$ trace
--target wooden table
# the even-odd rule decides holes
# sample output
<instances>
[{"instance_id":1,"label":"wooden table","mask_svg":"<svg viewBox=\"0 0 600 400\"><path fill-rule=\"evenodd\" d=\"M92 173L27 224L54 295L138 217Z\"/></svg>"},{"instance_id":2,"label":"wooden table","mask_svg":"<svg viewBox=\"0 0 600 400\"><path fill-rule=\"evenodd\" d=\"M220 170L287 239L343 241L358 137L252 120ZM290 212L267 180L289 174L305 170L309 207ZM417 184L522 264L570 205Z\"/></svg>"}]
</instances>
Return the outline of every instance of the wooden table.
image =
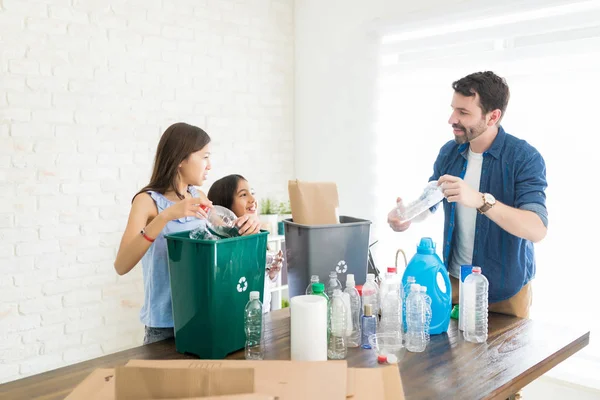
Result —
<instances>
[{"instance_id":1,"label":"wooden table","mask_svg":"<svg viewBox=\"0 0 600 400\"><path fill-rule=\"evenodd\" d=\"M407 399L436 399L445 398L477 399L482 398L505 399L587 345L589 341L589 331L567 329L533 321L496 314L489 314L489 337L486 344L474 344L465 342L457 329L456 321L452 320L447 334L433 336L425 352L421 353L407 353L400 363L401 377ZM174 359L195 357L176 353L174 339L138 347L5 384L0 386L0 399L42 399L47 400L62 399L95 368L107 368L123 365L130 359ZM265 335L266 349L265 359L290 359L289 324L289 308L267 314ZM350 367L373 367L377 365L373 350L349 349L347 360ZM244 359L243 350L230 355L229 359Z\"/></svg>"}]
</instances>

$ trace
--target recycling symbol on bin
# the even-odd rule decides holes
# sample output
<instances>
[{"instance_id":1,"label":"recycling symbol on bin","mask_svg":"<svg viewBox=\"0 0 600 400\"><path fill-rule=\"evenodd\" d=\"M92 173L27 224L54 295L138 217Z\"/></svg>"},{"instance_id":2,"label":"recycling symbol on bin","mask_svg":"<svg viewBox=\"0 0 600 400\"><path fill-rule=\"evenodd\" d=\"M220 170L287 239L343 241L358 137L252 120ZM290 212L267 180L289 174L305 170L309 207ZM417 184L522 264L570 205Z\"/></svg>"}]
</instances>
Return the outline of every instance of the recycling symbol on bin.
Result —
<instances>
[{"instance_id":1,"label":"recycling symbol on bin","mask_svg":"<svg viewBox=\"0 0 600 400\"><path fill-rule=\"evenodd\" d=\"M237 286L237 290L238 292L242 292L246 291L248 287L248 283L245 277L243 275L239 280Z\"/></svg>"},{"instance_id":2,"label":"recycling symbol on bin","mask_svg":"<svg viewBox=\"0 0 600 400\"><path fill-rule=\"evenodd\" d=\"M344 260L340 260L342 261L339 261L335 269L337 273L345 273L347 270L347 265L345 261Z\"/></svg>"}]
</instances>

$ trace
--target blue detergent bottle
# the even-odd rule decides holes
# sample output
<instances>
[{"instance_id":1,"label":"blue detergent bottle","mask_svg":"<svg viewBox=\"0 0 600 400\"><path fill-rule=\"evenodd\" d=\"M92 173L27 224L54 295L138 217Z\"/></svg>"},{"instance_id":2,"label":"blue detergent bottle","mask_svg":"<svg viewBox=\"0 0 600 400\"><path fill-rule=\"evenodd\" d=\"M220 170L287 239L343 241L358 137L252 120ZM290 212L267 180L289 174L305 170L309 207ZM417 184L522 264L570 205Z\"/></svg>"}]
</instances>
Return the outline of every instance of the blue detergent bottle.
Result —
<instances>
[{"instance_id":1,"label":"blue detergent bottle","mask_svg":"<svg viewBox=\"0 0 600 400\"><path fill-rule=\"evenodd\" d=\"M409 276L415 277L416 283L423 286L427 287L427 293L431 298L431 305L432 315L429 333L432 335L443 333L447 331L449 325L452 303L451 284L449 278L448 272L444 264L435 251L435 244L431 238L423 237L417 247L417 252L412 258L408 264L403 274L402 281L403 288L406 284Z\"/></svg>"}]
</instances>

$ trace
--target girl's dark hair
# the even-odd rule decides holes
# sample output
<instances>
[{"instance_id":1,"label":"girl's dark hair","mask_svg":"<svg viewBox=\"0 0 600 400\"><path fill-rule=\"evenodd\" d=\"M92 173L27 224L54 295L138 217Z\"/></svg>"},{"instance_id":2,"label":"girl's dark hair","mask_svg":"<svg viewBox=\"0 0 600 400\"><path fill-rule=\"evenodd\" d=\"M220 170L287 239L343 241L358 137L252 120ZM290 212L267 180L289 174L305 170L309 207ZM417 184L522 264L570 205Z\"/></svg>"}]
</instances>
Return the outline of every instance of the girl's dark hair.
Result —
<instances>
[{"instance_id":1,"label":"girl's dark hair","mask_svg":"<svg viewBox=\"0 0 600 400\"><path fill-rule=\"evenodd\" d=\"M179 193L177 182L179 165L193 153L203 149L210 141L210 137L205 131L198 127L185 123L175 123L167 128L161 137L157 147L154 163L152 175L149 183L137 193L134 197L141 193L148 191L154 191L163 194L170 190L174 190L178 198L184 199L186 195Z\"/></svg>"},{"instance_id":2,"label":"girl's dark hair","mask_svg":"<svg viewBox=\"0 0 600 400\"><path fill-rule=\"evenodd\" d=\"M247 181L242 175L233 174L224 177L214 182L211 187L207 195L208 199L215 205L222 206L231 209L233 205L234 198L237 190L238 184L240 180Z\"/></svg>"},{"instance_id":3,"label":"girl's dark hair","mask_svg":"<svg viewBox=\"0 0 600 400\"><path fill-rule=\"evenodd\" d=\"M454 90L464 96L469 97L479 93L480 107L484 115L498 108L501 112L501 120L505 113L510 96L510 91L505 79L500 77L491 71L477 72L469 75L457 81L453 82L452 86Z\"/></svg>"}]
</instances>

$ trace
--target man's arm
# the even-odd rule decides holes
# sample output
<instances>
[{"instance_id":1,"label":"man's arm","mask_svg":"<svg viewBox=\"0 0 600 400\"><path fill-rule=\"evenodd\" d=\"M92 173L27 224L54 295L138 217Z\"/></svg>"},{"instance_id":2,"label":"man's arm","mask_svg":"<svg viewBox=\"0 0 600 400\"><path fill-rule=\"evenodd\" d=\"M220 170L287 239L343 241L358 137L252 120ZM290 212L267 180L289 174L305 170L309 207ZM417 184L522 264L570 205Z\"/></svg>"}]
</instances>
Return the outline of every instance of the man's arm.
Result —
<instances>
[{"instance_id":1,"label":"man's arm","mask_svg":"<svg viewBox=\"0 0 600 400\"><path fill-rule=\"evenodd\" d=\"M506 205L496 200L495 205L484 214L503 229L513 235L530 241L536 243L544 239L547 233L547 229L539 215L532 211L514 208ZM480 208L484 203L482 193L477 193L480 197L480 204L476 207Z\"/></svg>"},{"instance_id":2,"label":"man's arm","mask_svg":"<svg viewBox=\"0 0 600 400\"><path fill-rule=\"evenodd\" d=\"M541 217L536 212L511 207L496 201L495 205L484 214L510 234L529 240L535 243L541 240L546 236L547 228ZM466 207L476 208L480 208L484 205L483 194L471 187L459 177L448 175L444 175L438 180L438 184L442 185L444 194L449 202L456 202L461 204Z\"/></svg>"}]
</instances>

